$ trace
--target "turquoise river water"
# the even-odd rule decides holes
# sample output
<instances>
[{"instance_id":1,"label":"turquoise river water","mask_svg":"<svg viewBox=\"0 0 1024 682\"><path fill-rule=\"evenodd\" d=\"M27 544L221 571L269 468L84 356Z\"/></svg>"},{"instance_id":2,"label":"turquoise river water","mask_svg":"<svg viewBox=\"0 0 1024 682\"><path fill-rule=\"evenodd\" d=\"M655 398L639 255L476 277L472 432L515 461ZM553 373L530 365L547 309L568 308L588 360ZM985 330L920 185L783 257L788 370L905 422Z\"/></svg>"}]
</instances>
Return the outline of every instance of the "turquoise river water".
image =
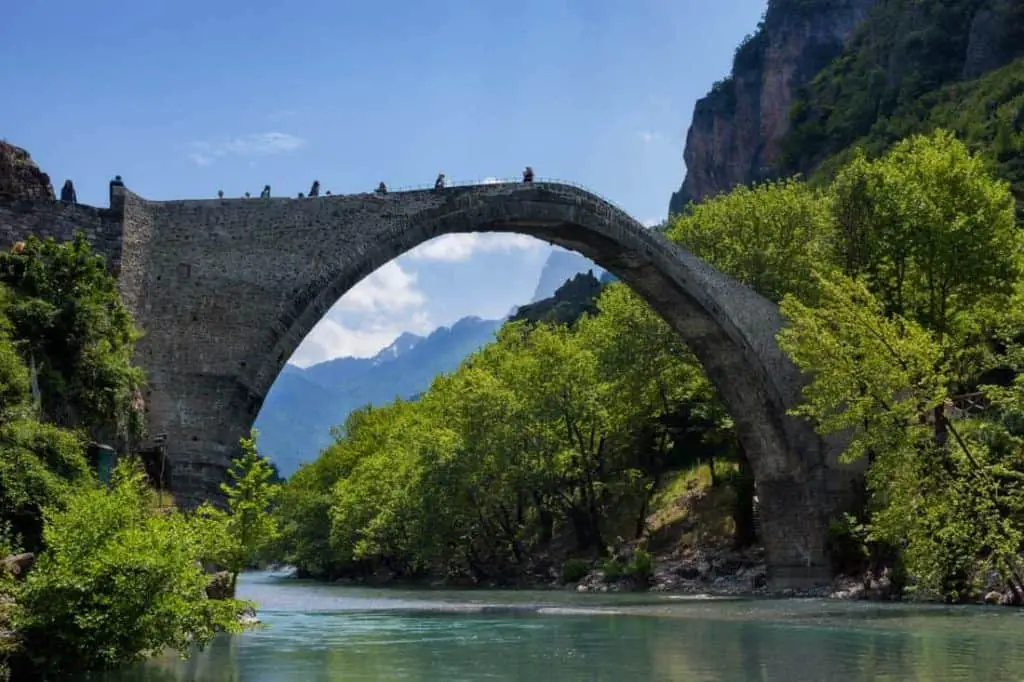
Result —
<instances>
[{"instance_id":1,"label":"turquoise river water","mask_svg":"<svg viewBox=\"0 0 1024 682\"><path fill-rule=\"evenodd\" d=\"M1024 611L998 607L950 607L811 600L731 600L660 595L580 594L569 592L459 591L368 589L317 584L269 574L247 574L240 583L239 597L259 601L259 616L267 627L240 635L223 636L185 662L168 655L128 670L101 676L103 682L205 682L362 681L377 680L453 682L481 680L622 682L649 680L717 682L752 681L825 682L941 680L1024 681Z\"/></svg>"}]
</instances>

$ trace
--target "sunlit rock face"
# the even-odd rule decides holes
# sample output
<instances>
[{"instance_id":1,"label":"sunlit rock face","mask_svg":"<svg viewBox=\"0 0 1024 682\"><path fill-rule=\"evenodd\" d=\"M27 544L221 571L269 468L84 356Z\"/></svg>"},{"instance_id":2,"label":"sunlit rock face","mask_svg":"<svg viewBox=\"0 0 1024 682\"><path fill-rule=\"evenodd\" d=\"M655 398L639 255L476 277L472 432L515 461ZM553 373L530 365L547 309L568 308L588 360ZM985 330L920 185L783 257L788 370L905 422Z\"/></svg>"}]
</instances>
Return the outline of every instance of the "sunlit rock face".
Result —
<instances>
[{"instance_id":1,"label":"sunlit rock face","mask_svg":"<svg viewBox=\"0 0 1024 682\"><path fill-rule=\"evenodd\" d=\"M0 200L51 201L55 198L54 191L49 176L40 170L26 150L0 140Z\"/></svg>"},{"instance_id":2,"label":"sunlit rock face","mask_svg":"<svg viewBox=\"0 0 1024 682\"><path fill-rule=\"evenodd\" d=\"M780 155L782 142L789 129L790 107L798 90L840 53L855 30L865 19L869 9L879 0L773 0L769 5L763 24L737 51L731 75L715 85L707 95L696 103L684 150L686 177L680 189L670 197L669 213L678 213L691 201L697 201L768 176Z\"/></svg>"}]
</instances>

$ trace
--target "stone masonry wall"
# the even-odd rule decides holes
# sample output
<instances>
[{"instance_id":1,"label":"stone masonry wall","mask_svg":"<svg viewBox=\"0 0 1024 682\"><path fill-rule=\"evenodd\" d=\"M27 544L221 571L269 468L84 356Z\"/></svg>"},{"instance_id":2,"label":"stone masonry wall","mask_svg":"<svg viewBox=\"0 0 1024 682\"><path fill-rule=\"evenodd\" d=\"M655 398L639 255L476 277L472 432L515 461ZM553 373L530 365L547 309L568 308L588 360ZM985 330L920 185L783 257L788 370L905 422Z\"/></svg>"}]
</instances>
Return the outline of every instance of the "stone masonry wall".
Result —
<instances>
[{"instance_id":1,"label":"stone masonry wall","mask_svg":"<svg viewBox=\"0 0 1024 682\"><path fill-rule=\"evenodd\" d=\"M122 231L120 212L78 204L67 204L57 201L16 201L0 201L0 246L7 247L31 234L41 238L52 237L60 241L70 240L76 231L84 231L88 240L96 252L106 256L110 265L116 269L120 264Z\"/></svg>"}]
</instances>

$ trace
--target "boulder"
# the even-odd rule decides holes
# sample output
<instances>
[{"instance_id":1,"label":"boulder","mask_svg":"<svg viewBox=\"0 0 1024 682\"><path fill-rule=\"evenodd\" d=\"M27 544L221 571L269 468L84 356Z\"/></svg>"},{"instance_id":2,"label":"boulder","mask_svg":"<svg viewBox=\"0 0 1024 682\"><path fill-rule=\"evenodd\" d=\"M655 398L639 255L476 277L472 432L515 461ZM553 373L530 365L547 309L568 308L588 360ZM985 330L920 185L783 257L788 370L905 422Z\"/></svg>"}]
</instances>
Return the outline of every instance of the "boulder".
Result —
<instances>
[{"instance_id":1,"label":"boulder","mask_svg":"<svg viewBox=\"0 0 1024 682\"><path fill-rule=\"evenodd\" d=\"M34 553L22 553L9 556L3 559L0 565L4 571L12 575L17 578L24 578L34 565L36 561L36 557Z\"/></svg>"},{"instance_id":2,"label":"boulder","mask_svg":"<svg viewBox=\"0 0 1024 682\"><path fill-rule=\"evenodd\" d=\"M221 571L212 574L206 588L206 594L209 599L222 600L230 599L234 597L234 590L232 589L231 576L228 571Z\"/></svg>"},{"instance_id":3,"label":"boulder","mask_svg":"<svg viewBox=\"0 0 1024 682\"><path fill-rule=\"evenodd\" d=\"M55 201L55 194L49 176L40 170L26 150L0 140L0 200Z\"/></svg>"}]
</instances>

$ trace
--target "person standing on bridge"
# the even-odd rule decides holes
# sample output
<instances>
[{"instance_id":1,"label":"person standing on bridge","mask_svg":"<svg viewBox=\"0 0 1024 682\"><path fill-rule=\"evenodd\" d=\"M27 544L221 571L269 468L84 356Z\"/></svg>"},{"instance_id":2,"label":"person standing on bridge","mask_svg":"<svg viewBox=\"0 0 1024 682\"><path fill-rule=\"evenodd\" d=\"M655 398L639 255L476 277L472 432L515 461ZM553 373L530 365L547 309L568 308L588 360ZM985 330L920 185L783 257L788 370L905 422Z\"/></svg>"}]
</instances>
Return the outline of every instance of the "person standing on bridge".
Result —
<instances>
[{"instance_id":1,"label":"person standing on bridge","mask_svg":"<svg viewBox=\"0 0 1024 682\"><path fill-rule=\"evenodd\" d=\"M320 184L318 180L314 180L308 195L310 197L319 197Z\"/></svg>"},{"instance_id":2,"label":"person standing on bridge","mask_svg":"<svg viewBox=\"0 0 1024 682\"><path fill-rule=\"evenodd\" d=\"M260 198L270 198L271 188L269 184L264 186L263 190L261 191Z\"/></svg>"},{"instance_id":3,"label":"person standing on bridge","mask_svg":"<svg viewBox=\"0 0 1024 682\"><path fill-rule=\"evenodd\" d=\"M71 179L67 179L62 187L60 197L60 201L64 203L75 204L77 203L77 195Z\"/></svg>"},{"instance_id":4,"label":"person standing on bridge","mask_svg":"<svg viewBox=\"0 0 1024 682\"><path fill-rule=\"evenodd\" d=\"M523 183L532 183L534 179L534 172L531 166L527 166L523 172Z\"/></svg>"},{"instance_id":5,"label":"person standing on bridge","mask_svg":"<svg viewBox=\"0 0 1024 682\"><path fill-rule=\"evenodd\" d=\"M444 189L446 184L446 179L444 173L439 173L437 178L435 182L434 189L437 190Z\"/></svg>"},{"instance_id":6,"label":"person standing on bridge","mask_svg":"<svg viewBox=\"0 0 1024 682\"><path fill-rule=\"evenodd\" d=\"M377 188L376 192L379 194L383 195L387 194L387 188L384 182L380 182Z\"/></svg>"}]
</instances>

